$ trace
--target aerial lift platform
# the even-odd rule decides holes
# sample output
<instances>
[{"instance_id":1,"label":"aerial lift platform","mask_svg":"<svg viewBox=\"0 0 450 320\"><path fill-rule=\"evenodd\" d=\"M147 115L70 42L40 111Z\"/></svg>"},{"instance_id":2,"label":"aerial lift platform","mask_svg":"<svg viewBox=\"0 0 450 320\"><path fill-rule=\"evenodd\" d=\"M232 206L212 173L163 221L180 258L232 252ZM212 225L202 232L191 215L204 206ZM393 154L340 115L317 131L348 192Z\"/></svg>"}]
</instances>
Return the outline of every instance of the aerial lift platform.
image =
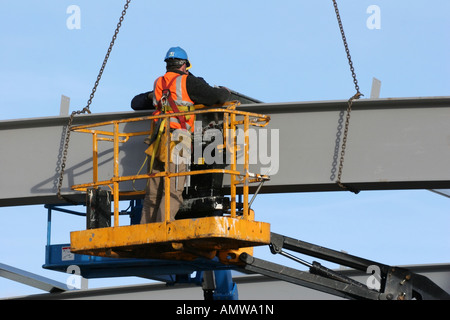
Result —
<instances>
[{"instance_id":1,"label":"aerial lift platform","mask_svg":"<svg viewBox=\"0 0 450 320\"><path fill-rule=\"evenodd\" d=\"M269 120L269 116L234 110L238 101L225 108L217 108L193 111L192 116L200 117L205 114L219 114L223 121L224 145L220 146L224 156L229 152L231 161L230 169L215 169L195 170L181 173L165 171L161 173L126 176L119 176L119 144L124 143L132 136L149 136L149 131L129 133L120 133L120 124L136 121L149 121L160 118L167 118L176 114L143 117L74 127L73 131L93 134L93 182L73 186L74 190L85 191L89 189L97 190L102 186L110 187L114 206L114 223L112 227L91 229L71 233L71 252L117 258L121 257L173 259L189 260L200 256L211 258L217 255L225 262L237 257L233 250L261 245L267 245L270 240L270 228L268 223L254 221L253 211L249 207L249 183L263 182L267 177L249 172L249 138L248 131L250 126L266 126ZM142 191L119 191L120 182L135 181L140 179L165 178L165 194L169 194L170 180L183 175L201 175L202 173L209 176L226 174L231 175L230 206L214 210L214 216L170 221L170 197L165 197L165 221L147 224L139 224L127 226L119 226L119 203L121 195L142 195ZM97 168L97 143L102 140L111 141L114 146L114 175L110 180L98 181ZM243 150L244 158L243 171L237 170L237 159L236 128L239 124L244 127L245 142ZM242 184L243 205L241 209L236 206L236 188ZM170 139L166 139L168 153L170 152ZM105 131L104 126L111 126L113 131ZM195 159L194 163L198 165L204 159ZM168 154L165 163L167 169L170 155ZM169 121L166 121L166 130L169 131Z\"/></svg>"}]
</instances>

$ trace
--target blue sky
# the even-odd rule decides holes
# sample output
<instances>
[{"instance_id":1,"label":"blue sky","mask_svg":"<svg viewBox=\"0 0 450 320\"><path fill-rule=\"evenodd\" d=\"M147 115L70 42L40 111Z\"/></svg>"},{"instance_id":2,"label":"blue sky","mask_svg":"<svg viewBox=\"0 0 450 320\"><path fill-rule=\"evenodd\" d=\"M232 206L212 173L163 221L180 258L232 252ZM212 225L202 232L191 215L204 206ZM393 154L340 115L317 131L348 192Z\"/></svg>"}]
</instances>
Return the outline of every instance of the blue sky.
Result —
<instances>
[{"instance_id":1,"label":"blue sky","mask_svg":"<svg viewBox=\"0 0 450 320\"><path fill-rule=\"evenodd\" d=\"M213 85L223 85L265 102L307 101L348 99L355 91L331 1L214 1L198 0L189 2L174 0L169 4L165 1L132 1L91 108L92 113L128 111L131 98L136 94L149 90L155 78L164 72L163 57L170 46L182 46L188 53L193 67L191 71ZM82 0L1 1L0 24L0 120L58 115L61 94L71 97L71 111L83 109L88 99L125 1ZM344 192L273 195L259 196L254 204L258 220L270 222L275 232L389 264L450 263L449 213L449 199L426 190L406 191L369 191L356 195ZM368 99L373 77L382 80L381 97L450 96L450 43L448 33L450 26L450 3L446 0L418 1L358 0L339 0L339 7L361 91ZM0 262L64 282L68 275L42 269L46 236L46 211L42 206L0 207ZM64 215L55 217L54 243L68 242L68 231L83 229L84 221ZM41 292L0 278L0 297L13 296ZM69 29L66 23L71 14L66 11L71 4L80 7L80 29ZM373 4L380 8L380 29L368 29L367 22L371 15L365 10ZM112 285L119 282L108 280L90 280L90 287ZM120 283L139 282L139 279L120 279ZM259 256L273 258L264 251L257 249Z\"/></svg>"}]
</instances>

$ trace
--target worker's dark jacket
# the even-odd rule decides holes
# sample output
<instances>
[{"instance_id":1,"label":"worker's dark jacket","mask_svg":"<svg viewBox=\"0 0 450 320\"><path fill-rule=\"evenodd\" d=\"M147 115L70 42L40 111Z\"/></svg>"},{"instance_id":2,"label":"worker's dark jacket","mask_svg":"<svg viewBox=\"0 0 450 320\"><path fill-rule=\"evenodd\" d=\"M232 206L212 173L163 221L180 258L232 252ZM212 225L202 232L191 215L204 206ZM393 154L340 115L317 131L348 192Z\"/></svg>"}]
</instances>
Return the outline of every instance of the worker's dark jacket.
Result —
<instances>
[{"instance_id":1,"label":"worker's dark jacket","mask_svg":"<svg viewBox=\"0 0 450 320\"><path fill-rule=\"evenodd\" d=\"M202 78L196 77L189 72L186 82L186 89L190 98L196 104L202 104L207 106L211 106L217 104L221 104L225 102L230 98L230 94L228 90L224 88L218 88L212 87ZM152 91L140 94L134 97L131 102L131 108L134 110L149 110L154 109L153 102L149 95ZM173 72L184 74L183 72L179 71L175 71L171 70Z\"/></svg>"}]
</instances>

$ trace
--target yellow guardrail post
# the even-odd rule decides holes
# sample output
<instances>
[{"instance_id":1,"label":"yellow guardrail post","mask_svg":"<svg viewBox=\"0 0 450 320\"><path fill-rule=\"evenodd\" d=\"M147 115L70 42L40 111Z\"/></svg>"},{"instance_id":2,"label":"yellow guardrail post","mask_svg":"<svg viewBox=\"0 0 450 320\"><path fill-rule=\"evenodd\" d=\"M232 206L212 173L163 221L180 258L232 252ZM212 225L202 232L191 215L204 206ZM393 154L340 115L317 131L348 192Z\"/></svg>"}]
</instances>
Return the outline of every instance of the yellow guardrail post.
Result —
<instances>
[{"instance_id":1,"label":"yellow guardrail post","mask_svg":"<svg viewBox=\"0 0 450 320\"><path fill-rule=\"evenodd\" d=\"M98 141L97 139L98 135L97 133L93 133L93 183L97 183L98 181Z\"/></svg>"},{"instance_id":2,"label":"yellow guardrail post","mask_svg":"<svg viewBox=\"0 0 450 320\"><path fill-rule=\"evenodd\" d=\"M113 125L114 127L114 137L113 141L114 145L114 160L113 168L114 166L113 183L113 191L114 211L114 226L117 227L119 226L119 184L118 180L119 176L119 124L115 121Z\"/></svg>"},{"instance_id":3,"label":"yellow guardrail post","mask_svg":"<svg viewBox=\"0 0 450 320\"><path fill-rule=\"evenodd\" d=\"M166 128L165 129L166 139L165 144L166 142L166 148L165 171L164 181L165 193L164 197L165 203L165 217L164 219L166 223L170 221L170 193L171 195L170 188L171 190L170 181L170 169L169 171L170 157L171 154L170 149L170 118L166 119L165 124Z\"/></svg>"},{"instance_id":4,"label":"yellow guardrail post","mask_svg":"<svg viewBox=\"0 0 450 320\"><path fill-rule=\"evenodd\" d=\"M244 118L244 171L245 177L244 175L243 192L243 217L244 219L248 219L248 203L249 181L249 115L245 115Z\"/></svg>"},{"instance_id":5,"label":"yellow guardrail post","mask_svg":"<svg viewBox=\"0 0 450 320\"><path fill-rule=\"evenodd\" d=\"M230 166L232 171L236 171L236 139L235 122L236 116L233 112L230 115L230 151L231 149ZM236 177L232 174L230 177L230 185L231 189L230 191L231 203L230 207L231 213L231 217L234 218L236 217Z\"/></svg>"}]
</instances>

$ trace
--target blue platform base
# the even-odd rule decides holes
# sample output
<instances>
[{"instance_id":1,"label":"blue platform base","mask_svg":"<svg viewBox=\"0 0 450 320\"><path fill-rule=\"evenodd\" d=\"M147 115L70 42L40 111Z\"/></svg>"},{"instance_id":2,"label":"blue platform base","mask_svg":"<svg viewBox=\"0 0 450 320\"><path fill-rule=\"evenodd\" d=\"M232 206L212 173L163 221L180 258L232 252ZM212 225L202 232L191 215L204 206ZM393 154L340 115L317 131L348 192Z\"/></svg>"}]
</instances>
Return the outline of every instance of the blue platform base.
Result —
<instances>
[{"instance_id":1,"label":"blue platform base","mask_svg":"<svg viewBox=\"0 0 450 320\"><path fill-rule=\"evenodd\" d=\"M70 244L55 244L46 246L46 260L43 268L56 271L67 272L67 268L71 266L77 266L80 270L82 276L87 279L92 278L102 278L115 277L134 276L146 278L164 282L168 284L178 283L195 282L201 285L201 279L196 279L203 270L232 270L231 266L224 265L215 260L199 259L192 261L159 260L153 259L118 259L85 255L74 254L70 252ZM194 273L198 274L193 279L190 275Z\"/></svg>"},{"instance_id":2,"label":"blue platform base","mask_svg":"<svg viewBox=\"0 0 450 320\"><path fill-rule=\"evenodd\" d=\"M62 208L55 206L47 205L48 213L48 226L45 260L43 268L66 273L73 273L73 270L77 270L79 275L86 279L120 277L133 276L164 282L169 285L173 285L179 283L190 283L201 286L202 284L204 271L214 271L215 275L216 286L213 298L218 300L231 299L237 299L237 290L236 285L232 280L231 272L235 267L231 265L225 265L221 263L216 259L211 260L209 259L201 258L191 261L165 260L153 259L121 259L75 254L70 251L70 244L50 244L52 211L58 211L76 215L85 216L85 213L79 213L69 209ZM140 215L140 208L139 203L130 203L131 212L128 212L131 224L138 223Z\"/></svg>"}]
</instances>

